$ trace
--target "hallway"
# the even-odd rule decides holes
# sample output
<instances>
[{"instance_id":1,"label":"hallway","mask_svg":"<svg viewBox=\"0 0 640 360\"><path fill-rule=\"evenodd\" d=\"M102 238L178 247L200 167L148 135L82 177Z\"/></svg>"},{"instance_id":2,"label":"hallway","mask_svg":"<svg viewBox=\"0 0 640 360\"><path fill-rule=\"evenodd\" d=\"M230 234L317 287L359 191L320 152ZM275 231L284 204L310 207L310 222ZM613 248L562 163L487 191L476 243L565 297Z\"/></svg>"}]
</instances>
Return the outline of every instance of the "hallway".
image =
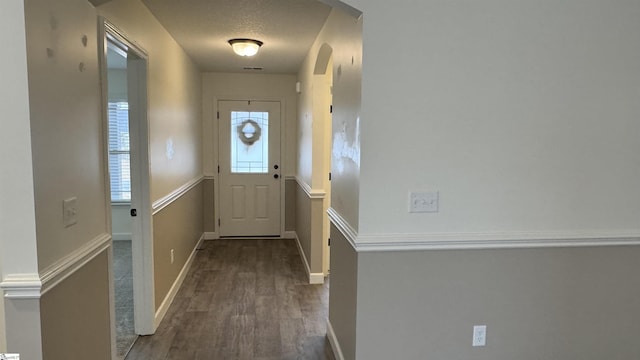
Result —
<instances>
[{"instance_id":1,"label":"hallway","mask_svg":"<svg viewBox=\"0 0 640 360\"><path fill-rule=\"evenodd\" d=\"M128 355L126 360L143 359L298 359L313 360L334 359L328 342L325 337L328 312L329 285L306 285L304 269L294 240L216 240L205 242L203 249L198 251L192 267L168 312L154 336L140 337Z\"/></svg>"}]
</instances>

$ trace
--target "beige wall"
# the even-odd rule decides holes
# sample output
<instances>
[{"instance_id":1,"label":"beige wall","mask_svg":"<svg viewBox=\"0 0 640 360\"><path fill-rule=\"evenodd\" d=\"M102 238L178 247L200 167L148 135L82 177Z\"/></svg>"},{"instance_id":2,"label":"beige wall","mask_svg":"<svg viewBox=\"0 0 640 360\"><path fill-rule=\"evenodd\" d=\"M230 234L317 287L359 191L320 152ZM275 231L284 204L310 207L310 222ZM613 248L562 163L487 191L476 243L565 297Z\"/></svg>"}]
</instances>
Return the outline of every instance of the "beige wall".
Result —
<instances>
[{"instance_id":1,"label":"beige wall","mask_svg":"<svg viewBox=\"0 0 640 360\"><path fill-rule=\"evenodd\" d=\"M316 39L302 65L297 77L301 83L302 91L299 97L297 175L313 189L322 189L328 187L326 170L323 165L327 160L324 155L331 152L332 190L332 205L356 230L358 225L359 169L360 165L359 122L360 106L361 40L362 22L338 10L333 9L323 28ZM324 132L326 128L320 110L330 102L330 95L322 89L332 82L333 97L332 136L333 142L330 149L326 148ZM332 64L327 77L314 74L319 52L323 46L331 48Z\"/></svg>"},{"instance_id":2,"label":"beige wall","mask_svg":"<svg viewBox=\"0 0 640 360\"><path fill-rule=\"evenodd\" d=\"M97 14L95 9L85 0L24 1L25 13L22 17L21 1L8 0L2 3L3 23L11 29L6 49L15 55L2 60L2 69L13 75L1 77L12 83L14 97L2 96L11 102L9 118L17 120L6 124L12 136L21 146L13 146L13 177L21 182L18 187L2 178L2 183L12 188L18 202L2 194L2 203L12 203L11 210L21 216L9 220L23 230L21 235L2 225L3 234L6 228L18 242L1 241L3 277L8 274L37 277L37 272L47 269L99 236L108 233L105 179L103 159L101 98L97 45ZM151 127L152 191L153 199L158 199L201 174L201 88L199 72L182 51L167 35L139 2L115 2L106 6L103 13L150 53L150 86L149 103ZM73 353L83 358L109 357L109 331L108 287L93 274L107 274L107 262L97 260L79 268L68 280L51 289L42 299L42 312L39 300L5 300L6 322L15 325L7 338L10 350L23 349L25 356L36 359L41 357L40 342L41 324L45 358L74 358L64 353ZM67 228L62 227L62 200L73 196L78 198L78 224ZM82 277L92 272L91 286L65 283ZM87 334L93 334L86 347L72 341ZM25 74L14 62L28 65L28 99ZM168 142L174 144L173 160L166 156ZM26 51L18 49L26 28ZM68 319L58 322L57 316L68 315L70 310L76 312ZM93 292L85 298L77 295L83 288ZM34 221L34 237L28 234ZM3 138L2 145L15 145ZM19 106L28 102L28 112ZM31 190L36 198L29 202ZM90 320L79 325L77 319ZM28 154L29 162L21 157ZM202 219L202 211L195 217ZM60 322L66 331L60 331ZM30 147L26 153L22 146Z\"/></svg>"},{"instance_id":3,"label":"beige wall","mask_svg":"<svg viewBox=\"0 0 640 360\"><path fill-rule=\"evenodd\" d=\"M101 101L97 50L97 21L95 9L85 0L56 1L40 0L27 0L25 7L33 166L39 269L44 269L96 237L107 232L102 133ZM65 228L62 223L62 200L77 196L78 221L76 225ZM83 46L82 38L87 35L87 47Z\"/></svg>"},{"instance_id":4,"label":"beige wall","mask_svg":"<svg viewBox=\"0 0 640 360\"><path fill-rule=\"evenodd\" d=\"M327 44L332 48L332 68L333 72L332 101L333 107L332 122L333 142L331 148L331 170L332 174L331 189L331 206L357 231L359 222L360 164L360 123L361 101L362 45L362 18L356 19L334 8L310 51L313 62L322 45Z\"/></svg>"},{"instance_id":5,"label":"beige wall","mask_svg":"<svg viewBox=\"0 0 640 360\"><path fill-rule=\"evenodd\" d=\"M304 220L311 227L303 228L297 227L298 232L304 234L300 238L312 272L328 274L328 264L329 250L328 246L329 232L329 222L327 212L330 206L331 186L328 175L331 171L332 145L332 115L330 111L332 106L333 76L333 49L326 41L336 41L327 36L331 28L336 26L336 18L340 17L334 11L311 47L298 73L298 80L301 85L301 92L298 98L298 137L297 180L307 184L313 194L324 193L324 199L313 198L305 200L304 204L310 204L311 208L297 208L298 216L311 216L310 220ZM300 196L310 196L302 192ZM298 204L304 203L297 199ZM340 174L343 180L345 174ZM339 103L345 99L340 98Z\"/></svg>"},{"instance_id":6,"label":"beige wall","mask_svg":"<svg viewBox=\"0 0 640 360\"><path fill-rule=\"evenodd\" d=\"M573 0L558 2L490 0L471 4L465 1L396 1L393 6L381 1L348 0L363 12L362 110L357 123L362 135L359 186L351 199L358 206L358 217L341 207L339 193L332 197L333 205L358 233L353 240L386 238L388 246L402 249L394 234L424 241L452 239L542 239L629 237L636 240L640 234L640 204L638 155L640 123L637 90L640 79L639 3L623 1L604 2ZM339 334L343 349L358 345L356 354L345 355L347 359L423 358L425 353L434 358L521 359L565 359L638 358L640 349L632 338L639 336L637 305L637 247L569 248L358 253L357 315L349 299L332 298L330 309L343 312L341 320L357 321L357 340ZM440 212L429 214L409 214L407 194L412 190L440 190ZM472 325L488 324L488 346L471 348ZM332 296L336 281L344 281L332 264ZM340 192L341 173L334 173L333 191ZM334 153L341 133L334 117ZM346 256L345 252L332 246L332 258ZM334 72L344 74L346 65L336 61ZM334 106L340 96L334 91Z\"/></svg>"},{"instance_id":7,"label":"beige wall","mask_svg":"<svg viewBox=\"0 0 640 360\"><path fill-rule=\"evenodd\" d=\"M217 100L241 100L245 99L262 100L281 100L282 112L282 124L281 128L283 132L284 150L281 155L282 177L295 174L296 132L296 110L295 75L281 74L244 74L222 73L203 73L203 100L204 174L217 176L218 154L218 139L216 122Z\"/></svg>"},{"instance_id":8,"label":"beige wall","mask_svg":"<svg viewBox=\"0 0 640 360\"><path fill-rule=\"evenodd\" d=\"M605 235L628 230L640 235L640 192L636 191L640 178L637 153L640 146L640 106L636 97L640 76L640 51L638 14L640 2L618 1L607 2L575 0L514 2L506 0L492 0L472 3L464 1L396 1L392 7L383 2L354 0L350 2L365 13L363 87L360 233L436 233L601 232ZM440 190L440 213L417 215L407 213L409 190Z\"/></svg>"},{"instance_id":9,"label":"beige wall","mask_svg":"<svg viewBox=\"0 0 640 360\"><path fill-rule=\"evenodd\" d=\"M203 212L204 185L200 183L188 192L153 216L154 250L154 257L155 304L156 309L160 306L186 263L203 233ZM170 254L172 248L174 252L174 262L172 265Z\"/></svg>"},{"instance_id":10,"label":"beige wall","mask_svg":"<svg viewBox=\"0 0 640 360\"><path fill-rule=\"evenodd\" d=\"M28 70L31 143L37 251L28 254L29 258L37 261L40 272L59 266L59 262L100 236L108 233L103 143L101 95L97 46L97 19L95 9L85 0L52 1L28 0L25 4L26 51ZM69 278L52 289L39 300L9 300L5 302L7 319L12 329L7 339L10 344L8 351L18 351L30 358L59 359L71 354L80 358L110 359L110 323L108 273L106 254L84 266ZM62 201L71 197L77 197L77 224L64 228L62 221ZM39 324L29 323L34 316L39 318ZM78 339L83 339L83 345L78 345ZM29 329L20 329L28 324ZM86 46L82 41L86 35ZM31 335L22 337L27 331Z\"/></svg>"},{"instance_id":11,"label":"beige wall","mask_svg":"<svg viewBox=\"0 0 640 360\"><path fill-rule=\"evenodd\" d=\"M132 232L132 223L130 213L131 205L122 203L115 203L111 205L111 224L113 239L116 240L131 240Z\"/></svg>"},{"instance_id":12,"label":"beige wall","mask_svg":"<svg viewBox=\"0 0 640 360\"><path fill-rule=\"evenodd\" d=\"M182 186L202 176L202 93L202 85L200 72L188 56L144 5L139 1L114 0L98 7L98 12L148 53L148 103L150 167L151 173L151 200L156 201L172 193ZM204 230L203 183L201 183L153 216L155 300L156 309L161 305ZM175 263L170 262L170 249L174 249Z\"/></svg>"},{"instance_id":13,"label":"beige wall","mask_svg":"<svg viewBox=\"0 0 640 360\"><path fill-rule=\"evenodd\" d=\"M323 239L323 215L324 211L323 198L311 198L301 185L296 184L295 205L295 230L306 261L309 266L309 273L315 278L314 282L317 282L318 277L322 278L322 275L329 275L324 273L323 262L323 254L324 248L327 244Z\"/></svg>"},{"instance_id":14,"label":"beige wall","mask_svg":"<svg viewBox=\"0 0 640 360\"><path fill-rule=\"evenodd\" d=\"M199 70L182 49L139 0L115 0L98 7L99 13L121 30L148 53L148 101L150 166L151 170L151 196L153 202L160 199L202 174L202 166L201 79Z\"/></svg>"},{"instance_id":15,"label":"beige wall","mask_svg":"<svg viewBox=\"0 0 640 360\"><path fill-rule=\"evenodd\" d=\"M358 223L359 133L361 50L361 22L339 10L333 9L303 62L297 76L301 86L301 92L298 98L298 130L297 175L298 181L306 184L315 197L321 192L332 199L312 199L299 185L296 213L296 230L312 273L328 273L327 265L329 232L327 210L330 204L357 229ZM331 170L334 179L329 184L328 175ZM329 107L333 103L333 114L329 114Z\"/></svg>"},{"instance_id":16,"label":"beige wall","mask_svg":"<svg viewBox=\"0 0 640 360\"><path fill-rule=\"evenodd\" d=\"M101 253L83 267L41 297L42 346L45 360L72 359L93 359L111 360L109 293L108 254L109 249Z\"/></svg>"},{"instance_id":17,"label":"beige wall","mask_svg":"<svg viewBox=\"0 0 640 360\"><path fill-rule=\"evenodd\" d=\"M326 189L329 185L328 174L330 170L330 157L326 156L331 153L331 141L326 141L331 138L331 133L326 132L331 130L331 126L326 125L332 121L330 110L331 102L332 80L333 76L332 67L327 65L330 61L332 50L330 46L324 43L325 39L321 32L308 53L298 73L298 80L301 84L301 92L298 98L298 143L297 176L314 189ZM319 68L324 68L324 72Z\"/></svg>"},{"instance_id":18,"label":"beige wall","mask_svg":"<svg viewBox=\"0 0 640 360\"><path fill-rule=\"evenodd\" d=\"M640 263L640 247L605 247L601 248L579 248L395 252L358 254L357 359L419 359L428 354L430 359L477 359L481 360L542 359L587 360L640 358L640 346L637 341L640 334L638 301L640 297ZM472 325L487 325L487 347L472 347ZM337 289L332 278L332 296Z\"/></svg>"}]
</instances>

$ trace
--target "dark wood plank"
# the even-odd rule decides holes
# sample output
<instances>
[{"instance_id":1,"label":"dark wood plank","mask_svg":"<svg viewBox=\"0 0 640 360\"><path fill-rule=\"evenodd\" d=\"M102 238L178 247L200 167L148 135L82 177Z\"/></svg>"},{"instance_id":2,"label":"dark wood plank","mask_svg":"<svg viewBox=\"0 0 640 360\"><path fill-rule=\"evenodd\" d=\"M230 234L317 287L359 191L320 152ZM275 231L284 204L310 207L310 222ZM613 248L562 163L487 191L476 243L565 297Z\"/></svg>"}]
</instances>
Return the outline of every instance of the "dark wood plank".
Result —
<instances>
[{"instance_id":1,"label":"dark wood plank","mask_svg":"<svg viewBox=\"0 0 640 360\"><path fill-rule=\"evenodd\" d=\"M325 335L328 310L328 283L323 285L308 285L303 265L294 240L266 239L252 240L225 240L207 241L197 253L192 266L182 286L155 335L139 337L126 359L200 359L279 360L288 359L335 360Z\"/></svg>"},{"instance_id":2,"label":"dark wood plank","mask_svg":"<svg viewBox=\"0 0 640 360\"><path fill-rule=\"evenodd\" d=\"M255 356L259 358L277 357L281 352L280 342L281 342L277 301L276 296L258 296L256 300L256 310L255 349Z\"/></svg>"}]
</instances>

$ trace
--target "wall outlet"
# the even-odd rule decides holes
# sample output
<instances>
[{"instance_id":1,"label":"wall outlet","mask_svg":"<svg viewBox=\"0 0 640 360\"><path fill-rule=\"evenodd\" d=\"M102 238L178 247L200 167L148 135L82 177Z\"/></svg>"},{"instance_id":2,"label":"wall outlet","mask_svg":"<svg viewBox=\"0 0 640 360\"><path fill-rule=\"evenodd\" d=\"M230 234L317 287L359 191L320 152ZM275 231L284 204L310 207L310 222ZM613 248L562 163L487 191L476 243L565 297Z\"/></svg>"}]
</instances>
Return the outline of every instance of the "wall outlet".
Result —
<instances>
[{"instance_id":1,"label":"wall outlet","mask_svg":"<svg viewBox=\"0 0 640 360\"><path fill-rule=\"evenodd\" d=\"M473 335L472 346L477 347L481 347L486 345L486 333L487 329L486 325L475 325L477 326L473 326Z\"/></svg>"},{"instance_id":2,"label":"wall outlet","mask_svg":"<svg viewBox=\"0 0 640 360\"><path fill-rule=\"evenodd\" d=\"M170 261L172 265L174 262L174 249L171 249L170 252Z\"/></svg>"},{"instance_id":3,"label":"wall outlet","mask_svg":"<svg viewBox=\"0 0 640 360\"><path fill-rule=\"evenodd\" d=\"M410 192L409 197L409 213L423 213L438 212L439 204L439 191L432 191L430 192Z\"/></svg>"},{"instance_id":4,"label":"wall outlet","mask_svg":"<svg viewBox=\"0 0 640 360\"><path fill-rule=\"evenodd\" d=\"M64 227L69 227L77 223L77 215L78 211L77 204L77 197L73 197L63 200L63 223Z\"/></svg>"}]
</instances>

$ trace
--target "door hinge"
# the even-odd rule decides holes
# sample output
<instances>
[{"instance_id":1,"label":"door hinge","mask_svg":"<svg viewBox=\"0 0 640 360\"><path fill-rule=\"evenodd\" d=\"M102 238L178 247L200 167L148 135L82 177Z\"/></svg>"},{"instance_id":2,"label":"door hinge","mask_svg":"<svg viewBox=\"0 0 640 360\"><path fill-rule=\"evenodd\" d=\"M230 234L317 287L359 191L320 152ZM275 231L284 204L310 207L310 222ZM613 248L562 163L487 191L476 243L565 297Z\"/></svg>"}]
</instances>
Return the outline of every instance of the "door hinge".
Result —
<instances>
[{"instance_id":1,"label":"door hinge","mask_svg":"<svg viewBox=\"0 0 640 360\"><path fill-rule=\"evenodd\" d=\"M328 178L330 182L332 179L332 174L333 173L329 172L329 175Z\"/></svg>"},{"instance_id":2,"label":"door hinge","mask_svg":"<svg viewBox=\"0 0 640 360\"><path fill-rule=\"evenodd\" d=\"M221 112L217 111L217 119L220 119L220 113Z\"/></svg>"},{"instance_id":3,"label":"door hinge","mask_svg":"<svg viewBox=\"0 0 640 360\"><path fill-rule=\"evenodd\" d=\"M329 237L328 240L328 246L332 245L329 243L331 243L331 239Z\"/></svg>"},{"instance_id":4,"label":"door hinge","mask_svg":"<svg viewBox=\"0 0 640 360\"><path fill-rule=\"evenodd\" d=\"M333 113L333 105L330 105L330 113Z\"/></svg>"},{"instance_id":5,"label":"door hinge","mask_svg":"<svg viewBox=\"0 0 640 360\"><path fill-rule=\"evenodd\" d=\"M220 167L218 164L217 168L217 172L220 173Z\"/></svg>"},{"instance_id":6,"label":"door hinge","mask_svg":"<svg viewBox=\"0 0 640 360\"><path fill-rule=\"evenodd\" d=\"M218 220L218 225L220 228L221 222L220 217Z\"/></svg>"}]
</instances>

